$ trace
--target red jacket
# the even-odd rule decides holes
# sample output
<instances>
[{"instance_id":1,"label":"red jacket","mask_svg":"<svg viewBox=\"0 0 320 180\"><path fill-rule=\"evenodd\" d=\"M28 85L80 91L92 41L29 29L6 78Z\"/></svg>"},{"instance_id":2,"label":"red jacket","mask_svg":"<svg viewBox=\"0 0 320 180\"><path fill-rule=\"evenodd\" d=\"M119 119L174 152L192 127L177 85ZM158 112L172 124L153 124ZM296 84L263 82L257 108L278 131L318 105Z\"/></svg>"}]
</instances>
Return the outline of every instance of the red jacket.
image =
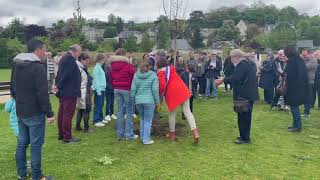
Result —
<instances>
[{"instance_id":1,"label":"red jacket","mask_svg":"<svg viewBox=\"0 0 320 180\"><path fill-rule=\"evenodd\" d=\"M177 73L176 72L175 68L172 66L170 66L170 77L168 82L167 89L165 94L165 98L167 106L170 112L172 112L179 106L188 99L190 98L191 94L188 88ZM166 86L166 73L165 69L163 70L159 70L158 72L159 86L159 92L160 96L162 95L165 90Z\"/></svg>"},{"instance_id":2,"label":"red jacket","mask_svg":"<svg viewBox=\"0 0 320 180\"><path fill-rule=\"evenodd\" d=\"M131 90L131 85L135 71L133 65L129 63L129 62L128 58L121 56L114 56L110 58L111 65L110 72L109 81L114 89L124 90L129 91Z\"/></svg>"}]
</instances>

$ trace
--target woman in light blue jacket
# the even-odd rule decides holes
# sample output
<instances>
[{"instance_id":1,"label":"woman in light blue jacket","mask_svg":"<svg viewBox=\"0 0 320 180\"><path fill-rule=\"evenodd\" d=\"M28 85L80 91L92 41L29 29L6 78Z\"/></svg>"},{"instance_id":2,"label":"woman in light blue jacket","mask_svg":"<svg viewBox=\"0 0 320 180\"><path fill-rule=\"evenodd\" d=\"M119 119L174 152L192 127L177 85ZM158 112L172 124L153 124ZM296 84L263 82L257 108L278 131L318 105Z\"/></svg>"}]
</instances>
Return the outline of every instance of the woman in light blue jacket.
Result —
<instances>
[{"instance_id":1,"label":"woman in light blue jacket","mask_svg":"<svg viewBox=\"0 0 320 180\"><path fill-rule=\"evenodd\" d=\"M5 112L6 111L10 113L10 124L11 128L13 131L16 137L18 137L19 133L19 129L18 124L16 112L16 103L14 99L12 98L10 99L6 102L5 108Z\"/></svg>"},{"instance_id":2,"label":"woman in light blue jacket","mask_svg":"<svg viewBox=\"0 0 320 180\"><path fill-rule=\"evenodd\" d=\"M94 114L93 118L94 126L97 127L104 127L105 125L108 121L105 121L103 118L103 110L105 93L106 85L106 80L105 73L102 67L102 63L103 65L105 61L105 56L102 54L98 54L96 60L96 65L93 72L93 81L94 101Z\"/></svg>"}]
</instances>

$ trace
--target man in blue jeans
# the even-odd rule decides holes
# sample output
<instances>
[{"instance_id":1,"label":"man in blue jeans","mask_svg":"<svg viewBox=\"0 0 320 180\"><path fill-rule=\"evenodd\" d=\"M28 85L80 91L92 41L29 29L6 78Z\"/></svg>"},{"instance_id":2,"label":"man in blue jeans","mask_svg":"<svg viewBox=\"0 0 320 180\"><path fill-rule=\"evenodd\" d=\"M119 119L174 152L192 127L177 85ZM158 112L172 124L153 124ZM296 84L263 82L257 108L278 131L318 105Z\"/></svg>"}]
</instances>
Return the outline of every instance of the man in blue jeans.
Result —
<instances>
[{"instance_id":1,"label":"man in blue jeans","mask_svg":"<svg viewBox=\"0 0 320 180\"><path fill-rule=\"evenodd\" d=\"M46 77L45 67L41 64L41 60L45 57L46 50L45 46L41 41L32 39L27 44L28 53L18 54L14 59L14 66L11 79L12 86L11 93L16 100L16 108L18 119L19 132L18 143L16 151L16 161L18 177L19 180L23 180L27 179L27 174L26 151L30 143L31 146L31 155L32 177L33 180L47 180L52 179L51 176L43 176L41 168L42 150L42 146L44 142L45 134L45 117L47 117L49 123L54 123L54 113L52 112L51 105L49 100L47 76Z\"/></svg>"}]
</instances>

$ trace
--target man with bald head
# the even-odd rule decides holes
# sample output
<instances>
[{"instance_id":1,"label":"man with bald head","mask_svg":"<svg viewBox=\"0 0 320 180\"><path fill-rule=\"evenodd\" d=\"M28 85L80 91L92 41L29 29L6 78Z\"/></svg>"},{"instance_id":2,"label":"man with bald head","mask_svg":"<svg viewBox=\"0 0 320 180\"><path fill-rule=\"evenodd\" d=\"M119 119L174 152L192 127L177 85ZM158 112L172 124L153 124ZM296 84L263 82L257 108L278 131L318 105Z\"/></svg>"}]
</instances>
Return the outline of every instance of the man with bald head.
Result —
<instances>
[{"instance_id":1,"label":"man with bald head","mask_svg":"<svg viewBox=\"0 0 320 180\"><path fill-rule=\"evenodd\" d=\"M231 51L231 60L235 67L233 74L231 76L224 79L224 82L232 84L233 89L234 109L238 116L238 124L240 135L235 142L237 144L251 144L251 140L250 136L251 128L252 113L254 101L258 101L258 88L257 83L256 72L255 67L252 66L250 60L245 60L244 54L240 49L236 49ZM241 106L238 102L242 103L241 108L236 108Z\"/></svg>"},{"instance_id":2,"label":"man with bald head","mask_svg":"<svg viewBox=\"0 0 320 180\"><path fill-rule=\"evenodd\" d=\"M69 50L61 59L59 63L59 68L56 79L56 85L55 92L56 90L56 95L59 99L58 127L59 131L59 135L58 140L62 140L66 143L72 143L80 141L80 138L72 137L72 131L71 133L72 125L72 121L75 111L76 106L77 98L81 96L80 85L81 87L81 76L80 71L76 62L81 53L82 49L79 45L72 45Z\"/></svg>"}]
</instances>

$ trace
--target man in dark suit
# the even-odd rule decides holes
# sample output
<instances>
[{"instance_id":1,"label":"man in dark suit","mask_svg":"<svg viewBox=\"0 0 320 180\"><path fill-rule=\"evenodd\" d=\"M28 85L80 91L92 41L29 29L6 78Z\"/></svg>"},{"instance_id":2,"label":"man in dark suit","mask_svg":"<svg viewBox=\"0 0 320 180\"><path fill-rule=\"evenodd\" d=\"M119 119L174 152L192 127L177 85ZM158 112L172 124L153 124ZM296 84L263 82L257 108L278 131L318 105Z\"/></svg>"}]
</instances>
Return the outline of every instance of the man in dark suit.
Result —
<instances>
[{"instance_id":1,"label":"man in dark suit","mask_svg":"<svg viewBox=\"0 0 320 180\"><path fill-rule=\"evenodd\" d=\"M77 98L81 96L80 85L81 87L81 76L80 71L76 62L81 53L81 47L78 45L74 45L70 47L69 52L64 55L60 61L59 68L56 79L56 85L55 92L56 90L56 95L59 99L58 127L59 131L59 140L63 140L66 143L71 143L80 141L80 138L72 137L72 131L71 133L72 125L72 119L74 115L76 106Z\"/></svg>"},{"instance_id":2,"label":"man in dark suit","mask_svg":"<svg viewBox=\"0 0 320 180\"><path fill-rule=\"evenodd\" d=\"M258 100L258 84L256 76L256 69L252 62L244 60L244 54L240 50L236 49L236 50L231 51L231 58L232 62L235 66L234 73L229 77L225 77L224 81L232 84L233 90L233 99L238 100L242 99L244 100L248 100L249 104L249 112L238 112L238 123L240 135L235 142L237 144L251 144L250 133L251 127L252 113L254 101Z\"/></svg>"}]
</instances>

